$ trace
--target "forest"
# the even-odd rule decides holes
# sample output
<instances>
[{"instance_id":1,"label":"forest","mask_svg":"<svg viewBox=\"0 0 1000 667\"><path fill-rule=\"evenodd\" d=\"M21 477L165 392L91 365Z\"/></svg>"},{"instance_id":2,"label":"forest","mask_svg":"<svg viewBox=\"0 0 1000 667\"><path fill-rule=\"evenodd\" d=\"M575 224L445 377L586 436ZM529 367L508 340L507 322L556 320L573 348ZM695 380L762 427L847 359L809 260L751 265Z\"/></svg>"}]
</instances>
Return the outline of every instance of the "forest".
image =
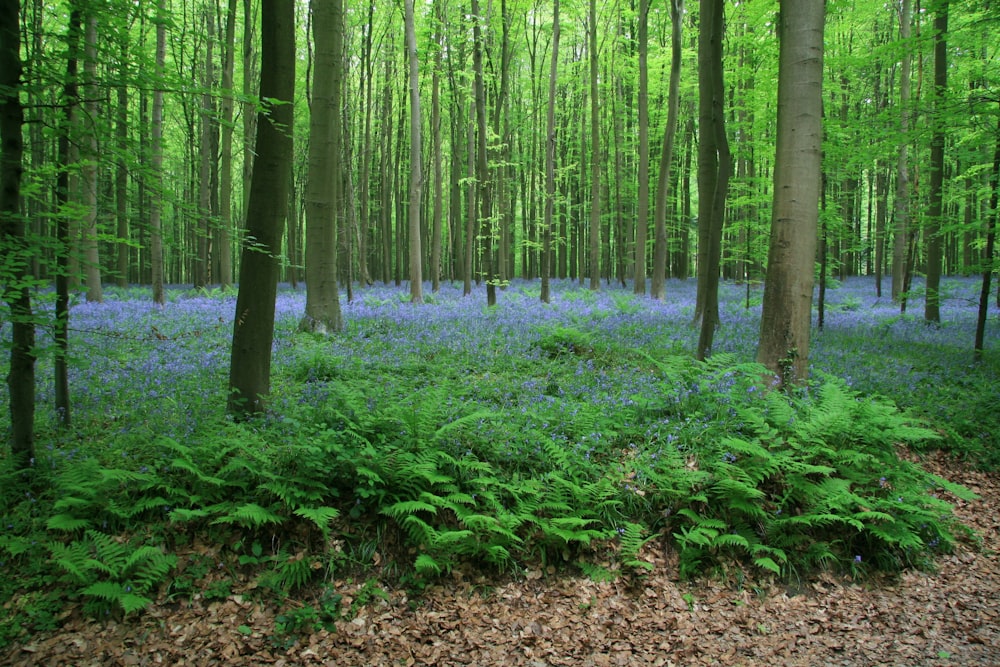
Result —
<instances>
[{"instance_id":1,"label":"forest","mask_svg":"<svg viewBox=\"0 0 1000 667\"><path fill-rule=\"evenodd\" d=\"M0 568L0 664L139 664L140 657L183 664L822 664L983 664L1000 661L999 594L1000 286L994 284L1000 167L1000 9L966 0L423 0L241 0L0 0L0 370L8 380L0 398Z\"/></svg>"}]
</instances>

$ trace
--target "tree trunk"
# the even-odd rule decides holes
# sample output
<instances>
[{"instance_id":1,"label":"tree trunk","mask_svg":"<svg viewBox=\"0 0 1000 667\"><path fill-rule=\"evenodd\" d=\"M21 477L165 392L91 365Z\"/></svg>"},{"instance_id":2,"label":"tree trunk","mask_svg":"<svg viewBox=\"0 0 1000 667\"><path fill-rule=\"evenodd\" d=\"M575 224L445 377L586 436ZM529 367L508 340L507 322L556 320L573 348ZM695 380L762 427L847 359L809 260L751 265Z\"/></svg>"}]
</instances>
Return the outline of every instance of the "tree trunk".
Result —
<instances>
[{"instance_id":1,"label":"tree trunk","mask_svg":"<svg viewBox=\"0 0 1000 667\"><path fill-rule=\"evenodd\" d=\"M699 220L698 285L694 321L700 323L700 333L697 350L697 359L705 359L710 353L715 331L719 323L718 292L722 237L728 181L732 170L731 157L725 129L723 105L725 98L722 63L722 53L724 30L724 0L701 0L701 21L699 37L699 123L700 131L698 157Z\"/></svg>"},{"instance_id":2,"label":"tree trunk","mask_svg":"<svg viewBox=\"0 0 1000 667\"><path fill-rule=\"evenodd\" d=\"M552 49L548 88L548 97L546 121L546 188L541 263L541 289L540 300L544 303L550 303L551 299L550 281L551 275L552 233L555 199L555 164L556 142L555 114L560 32L559 0L553 0L553 18Z\"/></svg>"},{"instance_id":3,"label":"tree trunk","mask_svg":"<svg viewBox=\"0 0 1000 667\"><path fill-rule=\"evenodd\" d=\"M908 155L908 149L910 125L910 102L912 47L910 44L912 4L911 0L902 0L900 16L900 37L903 43L904 53L902 60L900 79L900 127L901 137L898 150L895 210L895 222L892 264L892 284L891 291L893 300L901 303L905 309L904 284L907 270L906 261L909 231L909 209L910 187Z\"/></svg>"},{"instance_id":4,"label":"tree trunk","mask_svg":"<svg viewBox=\"0 0 1000 667\"><path fill-rule=\"evenodd\" d=\"M119 73L123 80L117 87L117 99L115 129L115 145L118 153L115 166L115 181L116 253L116 284L121 288L126 288L129 283L129 258L130 252L128 210L128 168L126 160L129 151L128 140L128 89L124 80L129 59L127 40L123 40L121 67Z\"/></svg>"},{"instance_id":5,"label":"tree trunk","mask_svg":"<svg viewBox=\"0 0 1000 667\"><path fill-rule=\"evenodd\" d=\"M669 86L667 123L661 150L655 204L654 219L655 239L653 272L650 296L655 299L663 300L665 296L665 282L667 259L667 242L666 219L671 169L679 108L679 88L681 68L682 40L683 0L669 0L671 20L671 65Z\"/></svg>"},{"instance_id":6,"label":"tree trunk","mask_svg":"<svg viewBox=\"0 0 1000 667\"><path fill-rule=\"evenodd\" d=\"M929 322L940 322L940 301L939 290L942 267L942 200L944 180L945 128L943 117L946 112L947 76L947 62L948 0L939 0L936 11L934 45L934 111L931 122L932 126L930 165L930 186L927 229L926 227L927 249L926 294L924 319Z\"/></svg>"},{"instance_id":7,"label":"tree trunk","mask_svg":"<svg viewBox=\"0 0 1000 667\"><path fill-rule=\"evenodd\" d=\"M7 378L11 424L10 441L14 469L26 469L34 463L35 369L35 325L30 298L30 274L33 254L37 251L27 242L25 221L20 208L20 186L23 169L23 140L22 129L24 114L20 98L22 66L20 52L20 0L0 0L0 148L0 244L6 250L0 277L4 300L9 307L11 324L10 363Z\"/></svg>"},{"instance_id":8,"label":"tree trunk","mask_svg":"<svg viewBox=\"0 0 1000 667\"><path fill-rule=\"evenodd\" d=\"M263 411L270 386L270 369L282 229L287 205L288 173L291 167L292 137L289 131L294 119L295 17L293 0L262 0L262 46L260 91L266 113L259 119L256 140L257 160L254 168L248 210L247 237L242 256L231 353L228 411L239 419Z\"/></svg>"},{"instance_id":9,"label":"tree trunk","mask_svg":"<svg viewBox=\"0 0 1000 667\"><path fill-rule=\"evenodd\" d=\"M479 0L472 0L471 9L473 23L474 47L473 59L475 106L477 133L476 174L478 185L482 239L483 272L485 276L487 291L487 306L496 305L496 292L497 282L493 255L492 192L488 166L488 152L485 92L483 75L484 41L481 25L483 18L480 13Z\"/></svg>"},{"instance_id":10,"label":"tree trunk","mask_svg":"<svg viewBox=\"0 0 1000 667\"><path fill-rule=\"evenodd\" d=\"M339 205L338 193L341 187L339 127L340 123L340 93L343 51L343 19L342 0L312 0L312 27L315 46L308 158L309 169L305 200L306 227L305 262L307 294L305 313L299 324L300 330L325 334L342 331L343 325L336 272L337 247L336 242L337 216Z\"/></svg>"},{"instance_id":11,"label":"tree trunk","mask_svg":"<svg viewBox=\"0 0 1000 667\"><path fill-rule=\"evenodd\" d=\"M408 218L409 242L409 274L411 303L418 304L423 303L422 286L422 259L420 209L422 188L421 131L421 121L419 68L416 39L413 0L405 0L405 26L409 74L410 100L410 165Z\"/></svg>"},{"instance_id":12,"label":"tree trunk","mask_svg":"<svg viewBox=\"0 0 1000 667\"><path fill-rule=\"evenodd\" d=\"M211 250L212 222L211 199L211 179L212 153L211 148L213 129L214 99L212 90L214 75L214 18L206 11L203 24L207 27L203 71L198 170L198 220L194 230L196 246L196 254L194 261L193 284L195 288L205 287L210 281L209 261Z\"/></svg>"},{"instance_id":13,"label":"tree trunk","mask_svg":"<svg viewBox=\"0 0 1000 667\"><path fill-rule=\"evenodd\" d=\"M153 183L153 194L150 204L150 260L153 302L161 306L165 305L164 280L164 262L162 242L163 172L162 173L163 155L162 148L166 41L165 24L167 20L165 0L157 0L156 42L155 53L155 86L153 94L150 125L151 145L150 172Z\"/></svg>"},{"instance_id":14,"label":"tree trunk","mask_svg":"<svg viewBox=\"0 0 1000 667\"><path fill-rule=\"evenodd\" d=\"M68 344L69 290L71 267L72 241L68 207L70 190L70 165L71 143L69 134L74 121L75 110L79 102L77 76L82 14L78 5L72 3L70 11L67 36L67 66L62 99L63 112L62 125L59 132L59 167L57 179L57 261L54 336L56 350L54 357L54 401L57 423L66 428L71 424L71 411L68 378Z\"/></svg>"},{"instance_id":15,"label":"tree trunk","mask_svg":"<svg viewBox=\"0 0 1000 667\"><path fill-rule=\"evenodd\" d=\"M98 148L98 131L96 124L98 114L97 59L97 18L89 8L85 23L84 54L84 88L86 117L80 119L84 135L82 152L83 162L80 167L82 192L83 220L81 242L87 291L85 299L89 302L101 302L103 298L101 271L98 244L98 163L100 159Z\"/></svg>"},{"instance_id":16,"label":"tree trunk","mask_svg":"<svg viewBox=\"0 0 1000 667\"><path fill-rule=\"evenodd\" d=\"M233 272L232 243L231 239L233 223L232 200L233 154L232 155L234 107L233 85L234 79L236 0L228 0L225 31L225 51L222 76L221 123L220 169L219 238L217 253L219 258L219 283L224 288L232 284Z\"/></svg>"},{"instance_id":17,"label":"tree trunk","mask_svg":"<svg viewBox=\"0 0 1000 667\"><path fill-rule=\"evenodd\" d=\"M974 358L976 362L981 362L983 357L986 322L988 316L992 274L994 270L995 241L997 224L997 219L1000 215L998 208L1000 201L1000 113L998 113L998 122L992 172L990 178L990 211L987 225L985 253L983 258L982 281L978 309L974 348Z\"/></svg>"},{"instance_id":18,"label":"tree trunk","mask_svg":"<svg viewBox=\"0 0 1000 667\"><path fill-rule=\"evenodd\" d=\"M758 353L758 360L773 372L782 386L805 381L807 375L819 199L821 183L823 41L825 17L825 0L783 0L780 11L777 127L771 232Z\"/></svg>"},{"instance_id":19,"label":"tree trunk","mask_svg":"<svg viewBox=\"0 0 1000 667\"><path fill-rule=\"evenodd\" d=\"M435 0L434 5L435 24L434 41L435 50L432 77L431 125L433 148L433 200L430 267L432 286L432 292L438 292L440 288L442 245L443 191L443 161L441 124L440 77L442 66L442 58L443 42L441 34L444 20L441 0Z\"/></svg>"},{"instance_id":20,"label":"tree trunk","mask_svg":"<svg viewBox=\"0 0 1000 667\"><path fill-rule=\"evenodd\" d=\"M589 30L590 100L591 184L590 236L589 252L590 274L590 290L597 290L600 286L601 215L601 156L599 103L597 19L596 0L589 0Z\"/></svg>"},{"instance_id":21,"label":"tree trunk","mask_svg":"<svg viewBox=\"0 0 1000 667\"><path fill-rule=\"evenodd\" d=\"M644 295L646 291L646 243L648 228L649 190L649 124L648 101L648 68L647 64L648 44L648 26L649 0L639 0L638 33L638 123L639 143L638 188L638 206L635 239L635 262L633 280L633 292L638 295Z\"/></svg>"}]
</instances>

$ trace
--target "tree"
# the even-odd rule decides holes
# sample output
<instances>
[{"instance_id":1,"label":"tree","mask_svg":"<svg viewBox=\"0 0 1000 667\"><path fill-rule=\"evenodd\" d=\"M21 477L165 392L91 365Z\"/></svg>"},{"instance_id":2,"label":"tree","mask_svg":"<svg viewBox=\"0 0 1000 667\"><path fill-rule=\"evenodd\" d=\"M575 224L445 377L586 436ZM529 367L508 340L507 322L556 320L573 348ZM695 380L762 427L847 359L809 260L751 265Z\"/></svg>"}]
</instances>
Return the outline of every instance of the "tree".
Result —
<instances>
[{"instance_id":1,"label":"tree","mask_svg":"<svg viewBox=\"0 0 1000 667\"><path fill-rule=\"evenodd\" d=\"M934 112L931 119L932 129L930 164L930 185L927 233L927 270L926 277L925 320L931 322L940 322L940 298L939 291L943 254L942 222L945 157L945 99L947 91L947 38L949 0L939 0L934 25Z\"/></svg>"},{"instance_id":2,"label":"tree","mask_svg":"<svg viewBox=\"0 0 1000 667\"><path fill-rule=\"evenodd\" d=\"M258 120L256 136L256 158L252 176L247 215L247 236L241 255L239 289L234 320L229 387L228 411L238 418L262 412L270 386L270 369L282 229L287 205L288 174L292 164L292 139L295 51L294 0L262 0L261 61L260 92L263 112Z\"/></svg>"},{"instance_id":3,"label":"tree","mask_svg":"<svg viewBox=\"0 0 1000 667\"><path fill-rule=\"evenodd\" d=\"M336 271L336 236L341 176L339 139L343 28L342 0L311 0L312 26L316 52L314 62L308 157L309 170L305 196L306 232L305 265L307 290L305 313L299 325L299 329L325 334L342 330L343 325Z\"/></svg>"},{"instance_id":4,"label":"tree","mask_svg":"<svg viewBox=\"0 0 1000 667\"><path fill-rule=\"evenodd\" d=\"M589 30L590 102L591 184L590 237L589 257L590 267L590 290L597 290L600 286L601 215L601 137L598 77L599 65L596 0L589 0Z\"/></svg>"},{"instance_id":5,"label":"tree","mask_svg":"<svg viewBox=\"0 0 1000 667\"><path fill-rule=\"evenodd\" d=\"M0 261L0 283L3 287L3 300L9 305L12 328L10 366L7 379L10 403L12 457L17 468L29 467L34 459L35 374L35 325L31 305L29 281L33 250L26 239L26 225L20 209L23 150L22 128L24 115L20 99L22 66L20 52L20 0L0 0L0 247L2 254Z\"/></svg>"},{"instance_id":6,"label":"tree","mask_svg":"<svg viewBox=\"0 0 1000 667\"><path fill-rule=\"evenodd\" d=\"M667 257L667 243L666 220L670 178L679 109L679 91L681 68L683 0L669 0L671 23L671 64L669 85L667 125L664 134L659 164L654 215L654 259L651 292L651 298L662 300L665 296L664 291Z\"/></svg>"},{"instance_id":7,"label":"tree","mask_svg":"<svg viewBox=\"0 0 1000 667\"><path fill-rule=\"evenodd\" d=\"M475 169L479 199L483 265L487 289L487 306L496 305L496 296L497 278L495 272L492 225L492 190L488 167L488 150L485 88L483 72L484 48L485 41L481 25L483 21L478 0L471 0L471 19L473 23L473 38L474 102L476 121L476 146Z\"/></svg>"},{"instance_id":8,"label":"tree","mask_svg":"<svg viewBox=\"0 0 1000 667\"><path fill-rule=\"evenodd\" d=\"M904 310L906 301L904 292L907 269L907 250L909 233L910 199L909 148L911 77L912 57L910 44L912 5L911 0L902 0L899 17L900 25L900 38L903 43L904 52L900 71L900 123L901 139L898 146L895 209L895 225L893 241L891 294L894 301L899 301Z\"/></svg>"},{"instance_id":9,"label":"tree","mask_svg":"<svg viewBox=\"0 0 1000 667\"><path fill-rule=\"evenodd\" d=\"M732 167L731 155L725 129L723 105L726 93L724 85L722 55L724 24L724 0L701 0L701 10L698 45L699 80L698 213L699 217L698 282L695 310L695 322L700 322L700 334L697 349L697 358L703 360L710 352L715 330L719 324L718 301L718 290L726 196Z\"/></svg>"},{"instance_id":10,"label":"tree","mask_svg":"<svg viewBox=\"0 0 1000 667\"><path fill-rule=\"evenodd\" d=\"M771 231L758 353L758 360L774 372L782 387L805 380L807 375L819 199L821 180L823 40L825 20L825 0L783 0L780 8L777 125Z\"/></svg>"},{"instance_id":11,"label":"tree","mask_svg":"<svg viewBox=\"0 0 1000 667\"><path fill-rule=\"evenodd\" d=\"M84 69L83 73L85 101L83 107L85 112L80 119L83 133L81 175L83 195L82 208L84 221L81 240L81 248L85 262L84 271L87 289L86 298L88 302L101 302L103 298L101 268L98 244L98 170L99 163L98 141L97 30L97 18L92 7L88 7L85 21L84 40Z\"/></svg>"},{"instance_id":12,"label":"tree","mask_svg":"<svg viewBox=\"0 0 1000 667\"><path fill-rule=\"evenodd\" d=\"M155 52L155 78L156 82L153 94L151 117L151 167L152 177L155 181L150 211L150 258L153 302L161 306L165 304L164 281L164 263L162 243L162 228L161 217L163 197L163 175L162 171L163 155L162 139L163 135L164 87L166 42L166 0L157 0L155 24L156 39Z\"/></svg>"},{"instance_id":13,"label":"tree","mask_svg":"<svg viewBox=\"0 0 1000 667\"><path fill-rule=\"evenodd\" d=\"M548 88L548 97L546 117L546 160L545 164L546 182L542 253L541 258L541 287L540 300L544 303L549 303L551 298L550 290L552 243L552 232L555 198L555 165L556 143L555 113L556 101L556 87L558 68L560 30L559 7L559 0L553 0L553 19L552 50Z\"/></svg>"},{"instance_id":14,"label":"tree","mask_svg":"<svg viewBox=\"0 0 1000 667\"><path fill-rule=\"evenodd\" d=\"M413 0L405 0L405 27L409 73L410 97L410 167L408 223L409 227L409 266L411 303L422 304L422 264L420 210L422 187L421 138L421 120L419 67L416 40Z\"/></svg>"},{"instance_id":15,"label":"tree","mask_svg":"<svg viewBox=\"0 0 1000 667\"><path fill-rule=\"evenodd\" d=\"M643 296L646 290L646 242L648 226L649 191L649 123L648 100L648 32L649 4L648 0L640 0L638 11L638 73L639 77L638 100L639 161L638 172L638 205L635 240L634 293Z\"/></svg>"}]
</instances>

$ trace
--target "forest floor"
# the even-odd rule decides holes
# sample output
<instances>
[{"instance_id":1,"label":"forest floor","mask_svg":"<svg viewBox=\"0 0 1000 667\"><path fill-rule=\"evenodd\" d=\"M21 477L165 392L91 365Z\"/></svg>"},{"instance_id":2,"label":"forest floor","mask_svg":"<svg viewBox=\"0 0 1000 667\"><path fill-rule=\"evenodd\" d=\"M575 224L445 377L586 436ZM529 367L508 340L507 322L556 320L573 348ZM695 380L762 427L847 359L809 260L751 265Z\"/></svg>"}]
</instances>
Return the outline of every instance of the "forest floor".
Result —
<instances>
[{"instance_id":1,"label":"forest floor","mask_svg":"<svg viewBox=\"0 0 1000 667\"><path fill-rule=\"evenodd\" d=\"M411 600L405 590L365 587L364 582L336 582L342 605L355 611L330 629L281 635L274 632L282 610L316 604L308 599L265 602L249 591L210 601L196 595L190 602L155 604L145 614L123 622L98 622L69 611L59 632L35 637L0 654L1 665L126 665L527 665L613 666L618 665L899 665L1000 665L1000 474L979 472L942 454L929 454L921 463L930 471L965 485L981 497L970 503L952 498L961 521L976 531L976 539L962 539L954 552L941 558L936 572L908 572L893 580L859 583L831 575L814 576L795 587L772 582L678 581L675 559L660 544L643 555L655 568L647 575L625 575L607 583L537 570L503 582L460 571Z\"/></svg>"}]
</instances>

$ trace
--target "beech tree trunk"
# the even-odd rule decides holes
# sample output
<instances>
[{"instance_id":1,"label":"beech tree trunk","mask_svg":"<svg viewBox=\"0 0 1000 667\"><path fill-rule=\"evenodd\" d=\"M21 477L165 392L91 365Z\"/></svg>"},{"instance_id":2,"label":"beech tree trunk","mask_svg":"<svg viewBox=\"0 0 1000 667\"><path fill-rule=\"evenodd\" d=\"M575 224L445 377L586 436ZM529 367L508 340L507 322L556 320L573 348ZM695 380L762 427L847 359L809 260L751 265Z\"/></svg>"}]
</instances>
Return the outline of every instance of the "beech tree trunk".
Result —
<instances>
[{"instance_id":1,"label":"beech tree trunk","mask_svg":"<svg viewBox=\"0 0 1000 667\"><path fill-rule=\"evenodd\" d=\"M300 330L326 334L343 330L337 279L337 220L341 182L340 155L340 96L343 50L343 17L342 0L312 0L312 27L315 46L308 158L309 171L305 199L306 233L305 248L306 304L305 313L299 325Z\"/></svg>"},{"instance_id":2,"label":"beech tree trunk","mask_svg":"<svg viewBox=\"0 0 1000 667\"><path fill-rule=\"evenodd\" d=\"M723 105L725 98L722 62L722 53L724 30L724 0L701 0L701 22L699 36L699 127L698 170L699 212L698 284L695 311L695 322L701 325L696 357L703 360L710 354L715 330L719 324L718 301L718 289L722 238L727 190L732 167L732 161L725 126Z\"/></svg>"},{"instance_id":3,"label":"beech tree trunk","mask_svg":"<svg viewBox=\"0 0 1000 667\"><path fill-rule=\"evenodd\" d=\"M153 94L150 125L151 143L150 168L153 190L150 206L150 259L153 302L163 307L165 303L164 280L164 262L162 242L162 227L163 177L162 173L163 157L162 143L163 127L165 64L166 44L165 24L168 19L166 13L165 0L157 0L156 42L155 53L155 86Z\"/></svg>"},{"instance_id":4,"label":"beech tree trunk","mask_svg":"<svg viewBox=\"0 0 1000 667\"><path fill-rule=\"evenodd\" d=\"M825 17L825 0L782 0L780 12L777 126L771 232L758 353L758 360L774 372L781 387L804 381L807 377L819 201L821 182L823 45Z\"/></svg>"},{"instance_id":5,"label":"beech tree trunk","mask_svg":"<svg viewBox=\"0 0 1000 667\"><path fill-rule=\"evenodd\" d=\"M288 174L292 163L292 137L289 131L294 119L295 17L293 0L262 0L261 98L265 101L264 110L257 123L256 154L248 206L247 237L243 248L231 354L228 411L238 419L264 411L270 387L270 371L277 286L280 264L281 238L287 203Z\"/></svg>"},{"instance_id":6,"label":"beech tree trunk","mask_svg":"<svg viewBox=\"0 0 1000 667\"><path fill-rule=\"evenodd\" d=\"M31 306L29 277L35 252L26 239L26 224L20 208L20 186L23 169L23 140L22 129L24 114L20 99L22 66L20 55L20 0L0 0L0 244L4 249L4 255L0 262L0 282L4 301L9 305L11 322L10 363L7 379L11 425L11 452L15 469L28 468L34 461L35 374L35 324Z\"/></svg>"},{"instance_id":7,"label":"beech tree trunk","mask_svg":"<svg viewBox=\"0 0 1000 667\"><path fill-rule=\"evenodd\" d=\"M423 303L422 286L422 259L420 209L422 189L421 130L421 121L419 68L416 39L413 0L405 0L405 26L408 63L410 96L410 167L408 221L409 243L409 274L411 303L418 304Z\"/></svg>"},{"instance_id":8,"label":"beech tree trunk","mask_svg":"<svg viewBox=\"0 0 1000 667\"><path fill-rule=\"evenodd\" d=\"M679 86L681 69L683 0L669 0L671 21L671 63L669 87L667 124L661 150L655 202L654 221L654 256L653 271L650 295L653 299L663 300L665 296L665 281L667 261L667 241L666 220L671 170L679 109Z\"/></svg>"},{"instance_id":9,"label":"beech tree trunk","mask_svg":"<svg viewBox=\"0 0 1000 667\"><path fill-rule=\"evenodd\" d=\"M945 127L942 116L946 113L947 75L947 41L949 0L939 0L934 26L934 111L931 122L933 130L931 141L930 168L930 188L927 226L926 230L927 248L926 294L924 319L929 322L940 322L940 300L939 289L942 269L943 241L941 232L945 158Z\"/></svg>"},{"instance_id":10,"label":"beech tree trunk","mask_svg":"<svg viewBox=\"0 0 1000 667\"><path fill-rule=\"evenodd\" d=\"M904 51L900 73L900 124L901 138L898 151L895 208L895 222L892 261L892 279L891 292L893 300L901 302L901 307L905 308L904 285L907 269L906 265L909 228L909 198L910 194L908 150L910 118L911 68L912 58L910 40L911 28L912 0L902 0L900 15L900 37L903 42Z\"/></svg>"},{"instance_id":11,"label":"beech tree trunk","mask_svg":"<svg viewBox=\"0 0 1000 667\"><path fill-rule=\"evenodd\" d=\"M552 49L548 88L548 97L546 123L546 160L545 164L546 180L546 189L541 260L541 288L540 299L544 304L551 301L550 285L552 257L552 230L556 189L555 184L555 164L556 142L555 114L560 32L559 0L553 0L553 18Z\"/></svg>"}]
</instances>

